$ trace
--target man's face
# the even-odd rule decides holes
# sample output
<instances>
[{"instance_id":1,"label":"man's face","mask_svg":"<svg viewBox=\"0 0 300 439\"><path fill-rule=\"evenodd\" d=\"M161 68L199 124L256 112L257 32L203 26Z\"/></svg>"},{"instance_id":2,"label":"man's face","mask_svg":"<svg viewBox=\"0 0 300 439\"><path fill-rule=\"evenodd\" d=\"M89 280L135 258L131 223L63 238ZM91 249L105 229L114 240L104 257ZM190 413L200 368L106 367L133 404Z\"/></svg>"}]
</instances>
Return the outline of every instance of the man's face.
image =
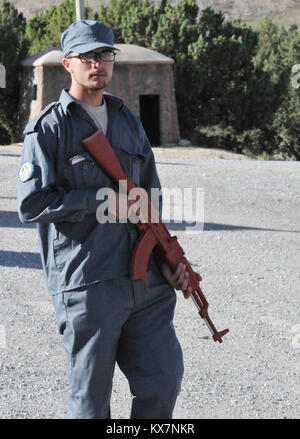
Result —
<instances>
[{"instance_id":1,"label":"man's face","mask_svg":"<svg viewBox=\"0 0 300 439\"><path fill-rule=\"evenodd\" d=\"M63 61L63 64L67 71L71 74L72 80L72 85L86 90L97 90L104 89L109 83L111 79L113 70L114 61L103 61L98 58L97 61L86 62L82 62L79 58L68 58L79 54L75 52L71 52ZM92 51L97 53L106 51L111 49L103 47Z\"/></svg>"}]
</instances>

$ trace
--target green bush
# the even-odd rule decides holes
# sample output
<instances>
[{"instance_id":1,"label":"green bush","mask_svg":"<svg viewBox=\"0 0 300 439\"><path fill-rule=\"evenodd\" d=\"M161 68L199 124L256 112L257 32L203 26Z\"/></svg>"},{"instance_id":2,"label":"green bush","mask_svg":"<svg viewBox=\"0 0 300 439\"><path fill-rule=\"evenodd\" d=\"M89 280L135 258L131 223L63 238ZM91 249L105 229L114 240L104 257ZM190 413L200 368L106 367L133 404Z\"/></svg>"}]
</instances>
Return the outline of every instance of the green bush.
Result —
<instances>
[{"instance_id":1,"label":"green bush","mask_svg":"<svg viewBox=\"0 0 300 439\"><path fill-rule=\"evenodd\" d=\"M221 127L220 125L214 125L207 127L198 127L194 132L192 138L192 143L200 146L214 148L220 148L233 151L239 153L243 153L253 157L265 153L271 156L274 154L274 145L278 145L280 141L277 136L276 131L272 127L266 126L262 129L258 128L243 131L241 134L237 134L233 127L229 126L225 127Z\"/></svg>"},{"instance_id":2,"label":"green bush","mask_svg":"<svg viewBox=\"0 0 300 439\"><path fill-rule=\"evenodd\" d=\"M300 117L300 99L299 90L292 89L292 87L289 87L285 98L275 115L273 124L274 128L278 134L279 139L278 146L278 150L284 158L289 159L300 160L300 123L299 125Z\"/></svg>"},{"instance_id":3,"label":"green bush","mask_svg":"<svg viewBox=\"0 0 300 439\"><path fill-rule=\"evenodd\" d=\"M259 45L255 60L255 64L270 74L275 87L276 101L272 115L272 128L276 133L276 142L274 142L274 150L286 158L300 160L300 128L299 124L300 110L300 90L293 87L292 82L292 66L299 63L300 43L300 32L297 26L292 26L287 30L274 24L271 20L267 19L261 22L258 28L259 36Z\"/></svg>"}]
</instances>

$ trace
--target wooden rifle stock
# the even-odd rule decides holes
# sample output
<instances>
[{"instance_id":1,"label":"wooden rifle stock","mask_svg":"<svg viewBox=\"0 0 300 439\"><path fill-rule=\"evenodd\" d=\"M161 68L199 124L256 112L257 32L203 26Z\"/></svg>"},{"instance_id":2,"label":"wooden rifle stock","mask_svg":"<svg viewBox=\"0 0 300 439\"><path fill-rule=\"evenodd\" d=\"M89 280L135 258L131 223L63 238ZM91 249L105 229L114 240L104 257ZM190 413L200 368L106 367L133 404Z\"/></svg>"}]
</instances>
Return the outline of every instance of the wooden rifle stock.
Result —
<instances>
[{"instance_id":1,"label":"wooden rifle stock","mask_svg":"<svg viewBox=\"0 0 300 439\"><path fill-rule=\"evenodd\" d=\"M222 337L230 330L217 331L208 314L208 303L200 287L198 278L187 259L184 256L184 252L182 248L179 244L176 236L171 236L148 197L147 198L147 204L142 209L141 216L145 222L135 223L141 233L137 241L133 254L131 262L131 279L144 280L147 278L147 266L150 255L154 247L157 246L165 262L175 271L180 262L184 264L189 274L189 281L188 286L192 288L192 297L201 317L206 323L212 334L212 338L216 341L223 342ZM106 137L102 131L98 130L91 136L82 141L87 150L105 172L112 178L121 185L125 185L128 192L137 187L134 183L124 172L120 163Z\"/></svg>"}]
</instances>

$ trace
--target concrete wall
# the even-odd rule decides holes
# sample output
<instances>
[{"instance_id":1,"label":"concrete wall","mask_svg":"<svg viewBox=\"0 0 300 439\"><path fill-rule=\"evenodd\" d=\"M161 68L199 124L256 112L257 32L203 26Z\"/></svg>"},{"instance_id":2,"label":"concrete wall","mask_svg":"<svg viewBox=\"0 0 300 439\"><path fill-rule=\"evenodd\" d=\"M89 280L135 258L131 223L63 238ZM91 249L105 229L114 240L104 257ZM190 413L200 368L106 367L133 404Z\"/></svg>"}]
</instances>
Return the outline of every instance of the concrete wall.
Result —
<instances>
[{"instance_id":1,"label":"concrete wall","mask_svg":"<svg viewBox=\"0 0 300 439\"><path fill-rule=\"evenodd\" d=\"M69 73L65 70L63 66L43 66L44 72L44 106L51 102L58 100L60 95L63 88L70 89L71 82Z\"/></svg>"},{"instance_id":2,"label":"concrete wall","mask_svg":"<svg viewBox=\"0 0 300 439\"><path fill-rule=\"evenodd\" d=\"M179 141L180 137L177 115L177 110L175 98L172 64L115 64L113 77L107 91L120 97L130 109L140 116L139 99L139 95L160 95L160 136L162 144L175 143Z\"/></svg>"},{"instance_id":3,"label":"concrete wall","mask_svg":"<svg viewBox=\"0 0 300 439\"><path fill-rule=\"evenodd\" d=\"M19 117L19 131L18 135L19 141L23 141L24 136L23 131L27 123L38 115L43 108L48 104L59 99L62 88L70 88L70 77L62 66L34 66L30 67L24 66L22 72L22 81L20 94L19 109L18 113ZM34 99L35 86L36 86L37 93L36 95L36 99Z\"/></svg>"}]
</instances>

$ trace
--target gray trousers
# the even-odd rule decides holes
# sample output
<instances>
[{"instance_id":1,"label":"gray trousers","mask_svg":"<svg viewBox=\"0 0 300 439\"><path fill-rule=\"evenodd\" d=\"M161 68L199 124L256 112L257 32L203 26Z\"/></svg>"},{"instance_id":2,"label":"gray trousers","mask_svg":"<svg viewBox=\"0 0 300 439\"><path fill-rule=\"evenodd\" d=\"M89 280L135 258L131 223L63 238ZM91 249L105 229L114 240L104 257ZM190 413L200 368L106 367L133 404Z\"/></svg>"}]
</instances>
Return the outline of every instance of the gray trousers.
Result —
<instances>
[{"instance_id":1,"label":"gray trousers","mask_svg":"<svg viewBox=\"0 0 300 439\"><path fill-rule=\"evenodd\" d=\"M160 274L149 271L147 281L132 281L126 278L105 281L73 291L65 292L53 296L59 331L63 336L68 359L70 389L68 411L68 418L91 418L106 419L110 418L110 401L113 375L116 362L127 378L133 396L131 414L131 419L171 419L175 403L180 389L183 372L182 352L173 325L173 317L176 300L176 294L174 290Z\"/></svg>"}]
</instances>

